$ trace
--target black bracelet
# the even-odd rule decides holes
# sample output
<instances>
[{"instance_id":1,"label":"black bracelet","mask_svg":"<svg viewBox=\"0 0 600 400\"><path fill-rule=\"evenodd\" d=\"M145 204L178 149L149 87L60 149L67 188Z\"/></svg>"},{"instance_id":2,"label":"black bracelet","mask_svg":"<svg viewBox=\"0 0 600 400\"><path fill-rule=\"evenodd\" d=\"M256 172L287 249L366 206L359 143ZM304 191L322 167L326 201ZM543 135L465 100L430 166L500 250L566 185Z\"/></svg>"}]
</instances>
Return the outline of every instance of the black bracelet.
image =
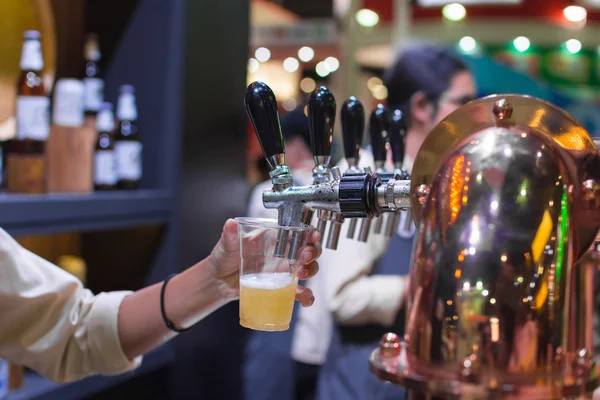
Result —
<instances>
[{"instance_id":1,"label":"black bracelet","mask_svg":"<svg viewBox=\"0 0 600 400\"><path fill-rule=\"evenodd\" d=\"M167 277L163 283L161 290L160 299L160 306L162 317L164 321L167 328L178 333L184 332L190 329L191 327L180 329L176 328L175 326L167 317L164 304L164 298L166 286L170 279L178 274L172 274Z\"/></svg>"}]
</instances>

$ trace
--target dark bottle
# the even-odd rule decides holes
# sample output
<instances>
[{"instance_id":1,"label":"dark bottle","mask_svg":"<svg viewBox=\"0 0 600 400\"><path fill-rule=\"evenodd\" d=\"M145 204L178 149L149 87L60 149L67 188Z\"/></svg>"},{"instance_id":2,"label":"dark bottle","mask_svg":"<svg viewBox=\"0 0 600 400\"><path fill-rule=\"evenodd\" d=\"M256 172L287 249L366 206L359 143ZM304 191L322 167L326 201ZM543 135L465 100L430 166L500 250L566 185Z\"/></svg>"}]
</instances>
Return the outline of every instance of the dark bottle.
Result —
<instances>
[{"instance_id":1,"label":"dark bottle","mask_svg":"<svg viewBox=\"0 0 600 400\"><path fill-rule=\"evenodd\" d=\"M17 87L16 123L16 135L10 146L11 153L24 154L43 154L45 149L45 142L49 136L50 118L49 112L50 100L46 94L42 77L44 66L40 41L40 33L36 31L25 31L20 64L21 72Z\"/></svg>"},{"instance_id":2,"label":"dark bottle","mask_svg":"<svg viewBox=\"0 0 600 400\"><path fill-rule=\"evenodd\" d=\"M95 148L94 159L94 184L95 190L110 190L115 189L118 180L116 159L114 147L114 126L115 128L113 108L112 103L104 103L96 117L96 128L98 135Z\"/></svg>"},{"instance_id":3,"label":"dark bottle","mask_svg":"<svg viewBox=\"0 0 600 400\"><path fill-rule=\"evenodd\" d=\"M118 124L115 139L115 153L117 161L118 181L117 188L122 189L138 189L142 174L142 149L137 122L137 110L134 86L128 85L124 85L120 87L120 93L117 108L117 116Z\"/></svg>"},{"instance_id":4,"label":"dark bottle","mask_svg":"<svg viewBox=\"0 0 600 400\"><path fill-rule=\"evenodd\" d=\"M102 77L101 70L98 64L101 58L97 36L94 34L88 34L84 52L85 65L83 77L83 81L85 89L84 96L84 111L86 116L95 116L100 110L103 104L104 98L104 81Z\"/></svg>"}]
</instances>

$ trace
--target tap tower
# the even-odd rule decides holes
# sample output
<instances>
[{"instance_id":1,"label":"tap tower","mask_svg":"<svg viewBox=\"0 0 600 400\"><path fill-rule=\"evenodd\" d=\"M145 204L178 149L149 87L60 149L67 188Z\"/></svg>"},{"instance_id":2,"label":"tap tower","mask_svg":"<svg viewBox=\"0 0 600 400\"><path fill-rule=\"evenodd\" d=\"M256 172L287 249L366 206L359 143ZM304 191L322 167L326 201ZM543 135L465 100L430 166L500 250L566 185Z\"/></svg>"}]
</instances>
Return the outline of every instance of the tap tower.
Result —
<instances>
[{"instance_id":1,"label":"tap tower","mask_svg":"<svg viewBox=\"0 0 600 400\"><path fill-rule=\"evenodd\" d=\"M262 82L254 82L248 86L245 97L245 107L271 171L272 188L263 192L263 203L265 207L278 210L278 223L282 226L301 226L310 224L315 211L321 212L320 221L324 212L334 213L342 218L367 218L378 216L382 213L410 207L409 190L411 181L403 180L385 181L377 174L350 171L342 175L336 167L331 169L332 179L325 179L331 148L331 135L333 130L335 117L335 99L328 89L323 87L317 88L311 96L309 107L309 116L312 149L315 157L315 178L318 182L308 186L295 186L292 173L285 163L285 151L278 114L277 100L271 89ZM297 259L302 237L287 237L287 231L281 229L274 256Z\"/></svg>"}]
</instances>

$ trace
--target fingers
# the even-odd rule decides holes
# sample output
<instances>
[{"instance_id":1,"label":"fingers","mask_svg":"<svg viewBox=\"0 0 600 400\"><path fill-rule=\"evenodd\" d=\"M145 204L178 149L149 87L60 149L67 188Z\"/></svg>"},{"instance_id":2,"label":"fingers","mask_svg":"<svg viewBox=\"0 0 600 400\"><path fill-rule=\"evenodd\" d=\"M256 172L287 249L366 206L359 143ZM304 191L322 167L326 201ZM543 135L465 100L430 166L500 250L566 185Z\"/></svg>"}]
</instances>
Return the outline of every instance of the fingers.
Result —
<instances>
[{"instance_id":1,"label":"fingers","mask_svg":"<svg viewBox=\"0 0 600 400\"><path fill-rule=\"evenodd\" d=\"M298 272L298 278L301 280L305 280L315 275L319 271L319 267L318 262L314 261L306 265L302 265Z\"/></svg>"},{"instance_id":2,"label":"fingers","mask_svg":"<svg viewBox=\"0 0 600 400\"><path fill-rule=\"evenodd\" d=\"M322 247L320 243L314 243L316 244L306 246L301 253L300 258L301 263L306 265L319 258L322 252Z\"/></svg>"},{"instance_id":3,"label":"fingers","mask_svg":"<svg viewBox=\"0 0 600 400\"><path fill-rule=\"evenodd\" d=\"M238 250L239 243L237 231L238 227L236 221L232 219L228 219L224 225L221 237L221 246L223 251L227 253L232 252L237 252Z\"/></svg>"},{"instance_id":4,"label":"fingers","mask_svg":"<svg viewBox=\"0 0 600 400\"><path fill-rule=\"evenodd\" d=\"M321 238L321 234L320 233L316 228L312 228L311 231L312 231L310 235L309 234L308 243L311 244L318 244Z\"/></svg>"},{"instance_id":5,"label":"fingers","mask_svg":"<svg viewBox=\"0 0 600 400\"><path fill-rule=\"evenodd\" d=\"M296 300L301 302L302 306L305 307L309 307L313 304L315 299L313 294L311 290L308 288L302 286L298 286L296 290Z\"/></svg>"}]
</instances>

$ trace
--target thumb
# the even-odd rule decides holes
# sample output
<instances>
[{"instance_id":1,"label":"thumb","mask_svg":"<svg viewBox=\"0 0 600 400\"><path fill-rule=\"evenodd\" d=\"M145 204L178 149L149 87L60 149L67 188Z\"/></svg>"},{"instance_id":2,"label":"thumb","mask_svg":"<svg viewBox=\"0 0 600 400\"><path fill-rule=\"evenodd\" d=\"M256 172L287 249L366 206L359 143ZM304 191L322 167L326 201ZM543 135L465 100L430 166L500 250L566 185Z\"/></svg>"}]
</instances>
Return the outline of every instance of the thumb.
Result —
<instances>
[{"instance_id":1,"label":"thumb","mask_svg":"<svg viewBox=\"0 0 600 400\"><path fill-rule=\"evenodd\" d=\"M236 221L232 219L228 219L224 225L221 237L221 245L224 252L228 253L233 252L237 252L239 244L237 229L238 229Z\"/></svg>"}]
</instances>

